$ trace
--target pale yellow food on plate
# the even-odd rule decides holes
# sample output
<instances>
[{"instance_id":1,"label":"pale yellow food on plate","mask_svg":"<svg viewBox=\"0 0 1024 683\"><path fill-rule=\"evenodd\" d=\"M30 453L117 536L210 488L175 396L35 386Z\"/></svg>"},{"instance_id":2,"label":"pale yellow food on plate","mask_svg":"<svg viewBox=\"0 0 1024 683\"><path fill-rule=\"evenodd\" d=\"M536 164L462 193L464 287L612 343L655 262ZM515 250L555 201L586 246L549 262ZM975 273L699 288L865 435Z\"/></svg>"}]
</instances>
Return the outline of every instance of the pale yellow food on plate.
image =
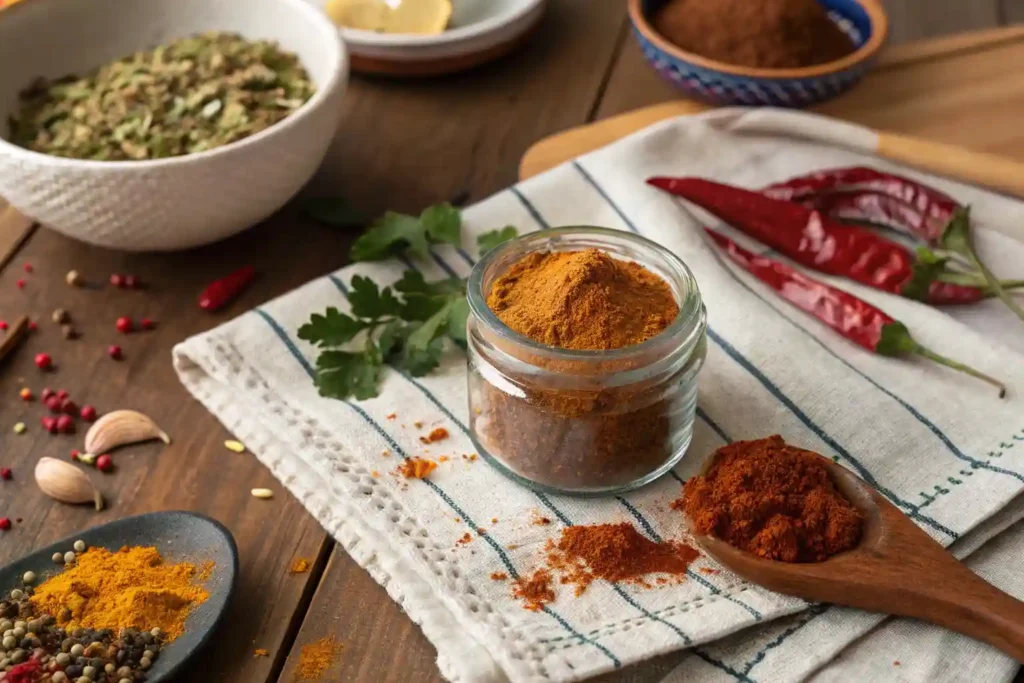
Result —
<instances>
[{"instance_id":1,"label":"pale yellow food on plate","mask_svg":"<svg viewBox=\"0 0 1024 683\"><path fill-rule=\"evenodd\" d=\"M419 34L434 35L442 33L446 28L451 17L452 7L451 0L328 0L325 10L333 21L340 26L370 31L398 34Z\"/></svg>"}]
</instances>

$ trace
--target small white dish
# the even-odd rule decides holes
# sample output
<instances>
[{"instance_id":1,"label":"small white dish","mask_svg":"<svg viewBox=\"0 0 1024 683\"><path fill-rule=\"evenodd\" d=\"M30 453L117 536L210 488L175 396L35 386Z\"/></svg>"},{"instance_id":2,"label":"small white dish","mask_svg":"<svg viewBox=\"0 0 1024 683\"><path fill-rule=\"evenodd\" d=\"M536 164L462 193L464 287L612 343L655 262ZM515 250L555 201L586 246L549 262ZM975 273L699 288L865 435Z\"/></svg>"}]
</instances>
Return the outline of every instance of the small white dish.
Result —
<instances>
[{"instance_id":1,"label":"small white dish","mask_svg":"<svg viewBox=\"0 0 1024 683\"><path fill-rule=\"evenodd\" d=\"M453 0L453 13L448 30L438 35L390 34L341 27L339 31L350 51L353 71L401 76L422 76L437 75L464 70L502 56L518 46L538 23L548 0ZM303 0L321 9L326 6L328 0Z\"/></svg>"},{"instance_id":2,"label":"small white dish","mask_svg":"<svg viewBox=\"0 0 1024 683\"><path fill-rule=\"evenodd\" d=\"M341 114L341 102L348 80L348 59L337 29L322 12L299 0L25 0L0 12L0 194L20 212L70 237L101 246L130 251L158 251L184 249L219 240L255 225L284 205L314 174L333 139ZM95 161L53 157L7 143L7 117L18 110L18 93L39 76L52 79L71 73L83 74L107 62L185 36L207 31L235 31L250 39L271 39L300 58L318 88L314 96L290 117L248 138L200 153L162 159L138 161Z\"/></svg>"}]
</instances>

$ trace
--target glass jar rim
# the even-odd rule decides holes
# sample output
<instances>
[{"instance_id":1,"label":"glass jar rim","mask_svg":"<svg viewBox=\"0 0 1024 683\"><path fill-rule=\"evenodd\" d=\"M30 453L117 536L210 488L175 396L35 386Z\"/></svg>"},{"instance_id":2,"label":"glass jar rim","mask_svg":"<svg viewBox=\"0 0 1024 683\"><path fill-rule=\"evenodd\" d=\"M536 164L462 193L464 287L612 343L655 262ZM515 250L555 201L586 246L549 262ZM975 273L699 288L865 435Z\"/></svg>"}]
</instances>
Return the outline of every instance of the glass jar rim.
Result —
<instances>
[{"instance_id":1,"label":"glass jar rim","mask_svg":"<svg viewBox=\"0 0 1024 683\"><path fill-rule=\"evenodd\" d=\"M622 230L596 226L575 225L556 227L529 233L510 240L487 252L474 266L467 281L467 297L471 313L490 327L492 332L546 359L585 361L595 360L610 361L624 361L647 354L679 335L691 331L699 322L703 309L701 294L694 275L687 265L675 254L663 246L643 236ZM685 297L679 302L680 310L675 319L662 331L641 343L608 350L581 350L561 348L539 342L508 327L487 305L487 295L483 291L484 274L493 262L512 250L521 250L523 255L542 249L530 249L536 243L553 243L562 237L585 236L609 237L651 250L673 270L676 277L686 283Z\"/></svg>"}]
</instances>

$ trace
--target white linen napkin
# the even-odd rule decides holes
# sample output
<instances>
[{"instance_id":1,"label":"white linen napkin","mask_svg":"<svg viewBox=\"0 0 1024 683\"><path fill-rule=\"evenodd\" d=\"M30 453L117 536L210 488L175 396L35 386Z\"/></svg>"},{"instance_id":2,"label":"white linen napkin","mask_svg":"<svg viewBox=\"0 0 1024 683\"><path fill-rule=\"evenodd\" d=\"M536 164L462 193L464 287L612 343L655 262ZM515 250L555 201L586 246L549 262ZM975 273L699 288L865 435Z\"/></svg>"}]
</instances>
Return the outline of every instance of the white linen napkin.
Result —
<instances>
[{"instance_id":1,"label":"white linen napkin","mask_svg":"<svg viewBox=\"0 0 1024 683\"><path fill-rule=\"evenodd\" d=\"M708 309L710 352L700 376L699 413L692 446L674 473L637 492L600 500L538 495L504 478L482 462L458 458L475 450L467 435L465 357L453 348L436 371L418 380L388 369L378 399L348 403L319 397L310 377L316 350L296 338L297 327L328 305L346 309L346 285L354 273L392 282L406 266L398 262L353 265L313 282L174 348L174 363L183 384L230 429L389 592L437 647L440 671L452 681L577 680L683 647L695 648L683 667L687 680L795 681L804 678L878 623L880 618L851 610L818 608L749 584L702 557L684 583L648 589L595 582L580 598L563 589L545 612L528 612L491 573L524 574L539 565L542 546L562 525L628 521L652 538L677 538L683 533L680 515L668 506L705 455L727 441L781 433L789 442L834 457L874 485L939 541L970 551L1024 514L1024 505L1004 509L1024 488L1024 340L1019 321L995 301L960 310L939 310L846 282L839 283L906 323L921 343L1005 379L1010 395L1001 401L990 386L924 361L873 356L786 304L746 274L725 265L709 247L690 210L642 182L650 175L700 175L754 188L817 168L857 164L891 167L871 157L876 137L865 129L804 113L731 109L665 122L491 197L464 212L467 245L475 234L511 223L524 232L560 225L593 224L635 231L674 250L694 270ZM1024 205L990 193L920 176L974 205L977 222L1006 230L1024 224ZM432 426L445 426L452 438L429 446L431 456L454 455L425 481L407 482L387 474L403 458L425 453L418 437ZM994 231L982 230L979 247L995 271L1009 275L1024 262L1024 245ZM440 245L426 261L409 263L430 278L467 274L478 254ZM920 638L921 655L939 656L943 639ZM799 617L724 640L727 635L798 612ZM533 510L554 520L550 527L531 524ZM998 657L968 641L973 657ZM858 645L855 661L874 656ZM468 530L473 542L457 543Z\"/></svg>"}]
</instances>

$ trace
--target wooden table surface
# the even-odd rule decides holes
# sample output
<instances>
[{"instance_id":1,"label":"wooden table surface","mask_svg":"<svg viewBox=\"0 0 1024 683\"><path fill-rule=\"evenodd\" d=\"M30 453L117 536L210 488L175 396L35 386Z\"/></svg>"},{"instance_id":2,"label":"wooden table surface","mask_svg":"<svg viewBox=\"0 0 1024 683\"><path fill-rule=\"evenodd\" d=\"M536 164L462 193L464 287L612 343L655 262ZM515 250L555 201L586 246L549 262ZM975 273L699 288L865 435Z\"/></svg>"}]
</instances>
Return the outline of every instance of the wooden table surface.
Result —
<instances>
[{"instance_id":1,"label":"wooden table surface","mask_svg":"<svg viewBox=\"0 0 1024 683\"><path fill-rule=\"evenodd\" d=\"M39 329L0 371L0 392L6 396L0 430L0 465L14 469L14 482L4 482L0 515L22 520L0 538L0 565L68 534L121 516L163 509L191 509L217 518L230 528L239 546L241 570L239 589L216 641L182 680L198 683L294 681L299 647L329 633L345 645L343 653L326 678L333 681L438 681L434 648L394 602L251 456L229 453L222 444L231 435L179 385L170 363L170 347L187 336L206 330L343 263L352 235L314 225L288 207L266 223L221 244L174 255L127 255L85 246L45 229L0 235L0 318L11 321L22 313L39 319ZM534 140L576 125L676 97L645 68L628 32L622 0L552 0L550 10L525 48L506 60L462 75L417 83L353 78L339 135L312 190L341 193L370 216L387 208L412 212L439 200L476 201L515 181L519 158ZM113 505L103 513L52 503L29 480L39 456L66 457L82 438L46 435L39 427L40 404L19 402L17 392L22 385L68 389L79 403L92 403L102 411L129 406L151 414L174 439L170 446L149 444L118 452L116 475L93 475ZM895 42L1024 20L1024 0L889 0ZM263 276L231 310L213 316L200 311L194 301L203 284L243 264L255 264ZM114 273L135 273L151 284L145 292L67 287L63 277L70 268L99 283ZM675 653L601 679L607 681L656 680L680 659ZM156 331L121 338L113 323L122 314L159 321ZM57 306L69 310L83 334L79 341L65 341L49 316ZM31 364L34 353L51 352L58 369L45 377ZM271 502L251 498L249 489L266 486L280 491ZM297 556L312 560L311 572L292 575L287 570ZM106 343L122 344L126 358L120 364L105 357ZM18 437L10 429L19 419L28 423L29 431ZM253 657L255 648L269 649L270 657ZM14 285L20 277L28 282L22 291Z\"/></svg>"}]
</instances>

